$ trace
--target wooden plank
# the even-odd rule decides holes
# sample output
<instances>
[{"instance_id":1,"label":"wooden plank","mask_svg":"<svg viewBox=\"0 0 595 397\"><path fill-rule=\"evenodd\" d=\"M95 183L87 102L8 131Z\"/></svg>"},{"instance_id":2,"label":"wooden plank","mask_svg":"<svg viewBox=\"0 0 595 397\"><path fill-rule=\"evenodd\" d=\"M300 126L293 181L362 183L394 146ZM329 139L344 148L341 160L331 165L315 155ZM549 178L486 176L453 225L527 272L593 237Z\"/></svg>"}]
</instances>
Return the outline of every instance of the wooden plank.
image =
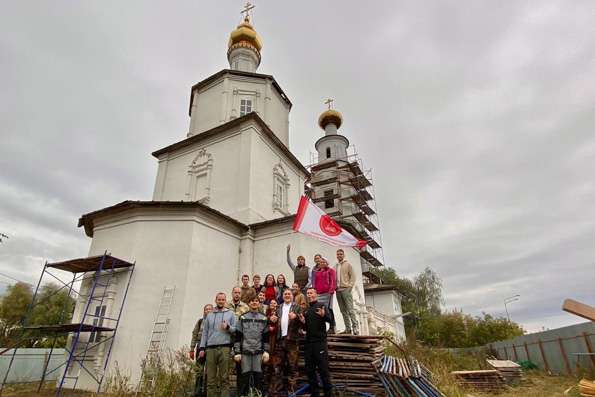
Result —
<instances>
[{"instance_id":1,"label":"wooden plank","mask_svg":"<svg viewBox=\"0 0 595 397\"><path fill-rule=\"evenodd\" d=\"M566 299L563 304L562 309L565 311L587 319L591 321L595 321L595 307L593 307L571 299Z\"/></svg>"}]
</instances>

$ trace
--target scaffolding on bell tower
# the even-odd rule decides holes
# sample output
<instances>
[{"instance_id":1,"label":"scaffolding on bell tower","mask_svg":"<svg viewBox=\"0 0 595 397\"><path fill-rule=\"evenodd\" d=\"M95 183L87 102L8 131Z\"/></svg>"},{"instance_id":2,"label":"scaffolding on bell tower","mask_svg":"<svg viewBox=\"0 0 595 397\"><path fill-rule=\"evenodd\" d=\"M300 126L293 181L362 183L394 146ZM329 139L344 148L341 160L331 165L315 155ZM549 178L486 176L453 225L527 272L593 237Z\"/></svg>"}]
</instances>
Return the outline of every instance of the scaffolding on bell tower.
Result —
<instances>
[{"instance_id":1,"label":"scaffolding on bell tower","mask_svg":"<svg viewBox=\"0 0 595 397\"><path fill-rule=\"evenodd\" d=\"M382 283L372 269L384 266L384 258L380 228L380 222L376 205L375 194L371 169L364 169L363 162L352 144L348 148L346 157L319 159L317 153L310 153L310 163L307 167L312 175L305 185L305 192L308 197L342 226L359 238L368 241L367 246L359 252L362 262L362 271L365 283Z\"/></svg>"}]
</instances>

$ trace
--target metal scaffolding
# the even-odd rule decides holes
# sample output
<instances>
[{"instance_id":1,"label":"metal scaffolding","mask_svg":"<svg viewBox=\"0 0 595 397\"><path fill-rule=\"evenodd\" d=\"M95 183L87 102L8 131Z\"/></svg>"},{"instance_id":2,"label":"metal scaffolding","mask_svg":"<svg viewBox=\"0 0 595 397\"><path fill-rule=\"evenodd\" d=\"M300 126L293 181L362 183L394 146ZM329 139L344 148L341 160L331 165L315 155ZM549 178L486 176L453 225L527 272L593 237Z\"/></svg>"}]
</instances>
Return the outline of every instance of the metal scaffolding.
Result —
<instances>
[{"instance_id":1,"label":"metal scaffolding","mask_svg":"<svg viewBox=\"0 0 595 397\"><path fill-rule=\"evenodd\" d=\"M384 260L378 213L376 206L371 171L364 168L363 163L354 146L350 146L346 157L325 159L319 162L316 154L311 154L311 165L307 166L311 174L310 179L306 182L305 191L312 201L321 207L342 226L357 237L367 241L367 246L360 251L360 257L365 265L362 272L369 282L382 282L372 270L372 267L382 267Z\"/></svg>"},{"instance_id":2,"label":"metal scaffolding","mask_svg":"<svg viewBox=\"0 0 595 397\"><path fill-rule=\"evenodd\" d=\"M30 304L22 321L21 334L15 345L2 351L0 355L12 350L12 355L0 389L0 397L7 382L18 348L27 340L42 334L53 336L52 343L49 355L44 364L43 372L38 388L38 393L42 388L44 382L48 375L63 368L55 396L60 397L64 388L75 389L82 369L97 385L97 392L99 392L106 373L111 351L134 270L135 264L114 257L106 252L100 256L75 259L54 263L45 263ZM77 307L83 307L81 314L75 323L64 323L44 325L30 325L28 321L34 308L44 302L38 299L40 287L47 276L63 285L54 294L66 289L69 297L73 296L77 301ZM114 278L121 275L126 283L119 306L111 307L118 315L111 317L111 311L107 312L105 298L116 293L108 288L114 284ZM53 369L48 368L58 335L69 335L66 349L67 359ZM103 346L103 363L98 369L90 368L97 363L97 357L91 355L93 350ZM71 273L73 278L65 282L53 272L57 270ZM66 314L66 303L60 315L60 322L64 322ZM95 313L90 313L90 307L95 305ZM80 288L76 289L75 284L81 282Z\"/></svg>"}]
</instances>

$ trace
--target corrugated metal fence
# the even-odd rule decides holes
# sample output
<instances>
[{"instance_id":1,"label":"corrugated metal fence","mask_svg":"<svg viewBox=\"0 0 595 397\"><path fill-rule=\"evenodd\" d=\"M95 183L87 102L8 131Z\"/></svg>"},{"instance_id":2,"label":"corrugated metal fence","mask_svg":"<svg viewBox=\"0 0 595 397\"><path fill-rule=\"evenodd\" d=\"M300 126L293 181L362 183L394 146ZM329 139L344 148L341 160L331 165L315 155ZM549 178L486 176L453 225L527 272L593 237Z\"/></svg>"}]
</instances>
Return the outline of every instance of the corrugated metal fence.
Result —
<instances>
[{"instance_id":1,"label":"corrugated metal fence","mask_svg":"<svg viewBox=\"0 0 595 397\"><path fill-rule=\"evenodd\" d=\"M541 369L556 374L578 374L585 371L595 373L595 327L595 323L589 322L571 326L525 335L512 339L488 344L487 348L497 353L498 359L509 359L515 361L529 360Z\"/></svg>"},{"instance_id":2,"label":"corrugated metal fence","mask_svg":"<svg viewBox=\"0 0 595 397\"><path fill-rule=\"evenodd\" d=\"M50 349L30 348L18 348L7 382L10 383L32 382L41 380L45 363L50 353ZM54 369L65 361L65 353L64 349L54 349L48 367L48 371ZM14 350L9 350L0 356L0 384L5 375ZM46 381L55 380L63 372L59 369L46 376Z\"/></svg>"}]
</instances>

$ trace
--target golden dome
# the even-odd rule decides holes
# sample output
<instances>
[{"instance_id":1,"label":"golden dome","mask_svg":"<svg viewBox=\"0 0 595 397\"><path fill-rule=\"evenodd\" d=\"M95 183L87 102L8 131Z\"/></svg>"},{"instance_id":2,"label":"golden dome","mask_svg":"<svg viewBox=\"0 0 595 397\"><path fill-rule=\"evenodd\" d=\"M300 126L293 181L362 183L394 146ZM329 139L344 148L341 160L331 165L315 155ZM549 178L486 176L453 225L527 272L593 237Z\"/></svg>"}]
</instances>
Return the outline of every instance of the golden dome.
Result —
<instances>
[{"instance_id":1,"label":"golden dome","mask_svg":"<svg viewBox=\"0 0 595 397\"><path fill-rule=\"evenodd\" d=\"M341 113L333 109L328 109L320 115L318 122L319 126L324 130L328 124L332 123L336 125L337 129L341 126L343 119Z\"/></svg>"},{"instance_id":2,"label":"golden dome","mask_svg":"<svg viewBox=\"0 0 595 397\"><path fill-rule=\"evenodd\" d=\"M262 42L260 37L253 27L250 23L248 19L245 19L235 30L231 32L228 45L228 52L235 48L242 47L246 47L254 49L260 55L260 51L262 48Z\"/></svg>"}]
</instances>

